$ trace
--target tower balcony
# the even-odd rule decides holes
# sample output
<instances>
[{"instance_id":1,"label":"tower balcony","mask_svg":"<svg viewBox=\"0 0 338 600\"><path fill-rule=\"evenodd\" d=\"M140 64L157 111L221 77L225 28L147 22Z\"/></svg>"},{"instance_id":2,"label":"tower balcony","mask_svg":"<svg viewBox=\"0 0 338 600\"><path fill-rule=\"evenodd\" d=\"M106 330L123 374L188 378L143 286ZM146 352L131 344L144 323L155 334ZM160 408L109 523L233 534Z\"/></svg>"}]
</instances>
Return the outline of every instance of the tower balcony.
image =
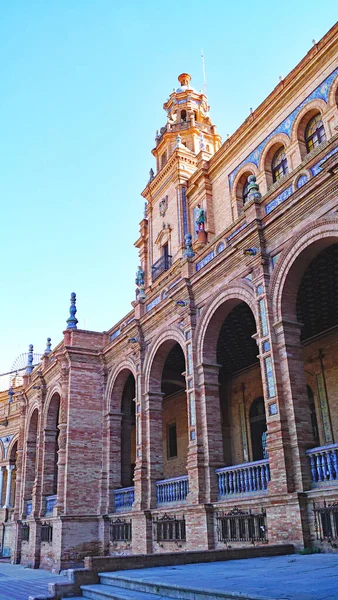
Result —
<instances>
[{"instance_id":1,"label":"tower balcony","mask_svg":"<svg viewBox=\"0 0 338 600\"><path fill-rule=\"evenodd\" d=\"M164 255L152 265L152 281L154 281L164 272L170 269L170 268L172 264L172 256L170 255Z\"/></svg>"}]
</instances>

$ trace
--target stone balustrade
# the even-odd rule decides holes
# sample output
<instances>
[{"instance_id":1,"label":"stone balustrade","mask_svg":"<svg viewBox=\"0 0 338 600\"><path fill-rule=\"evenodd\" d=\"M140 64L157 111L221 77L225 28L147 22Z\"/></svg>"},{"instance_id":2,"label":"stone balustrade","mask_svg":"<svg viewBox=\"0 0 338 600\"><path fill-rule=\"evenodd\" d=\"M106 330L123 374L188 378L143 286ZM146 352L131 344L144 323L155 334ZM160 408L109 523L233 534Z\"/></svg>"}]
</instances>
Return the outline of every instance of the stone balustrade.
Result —
<instances>
[{"instance_id":1,"label":"stone balustrade","mask_svg":"<svg viewBox=\"0 0 338 600\"><path fill-rule=\"evenodd\" d=\"M215 471L218 477L219 499L239 494L247 494L266 491L270 480L270 476L269 459L257 461L251 462L228 467L224 467Z\"/></svg>"},{"instance_id":2,"label":"stone balustrade","mask_svg":"<svg viewBox=\"0 0 338 600\"><path fill-rule=\"evenodd\" d=\"M310 461L312 483L312 487L319 485L323 482L332 481L338 482L338 443L317 447L306 451Z\"/></svg>"},{"instance_id":3,"label":"stone balustrade","mask_svg":"<svg viewBox=\"0 0 338 600\"><path fill-rule=\"evenodd\" d=\"M157 492L157 501L158 505L160 505L178 502L185 502L187 495L189 491L189 487L188 476L177 477L158 481L156 482Z\"/></svg>"},{"instance_id":4,"label":"stone balustrade","mask_svg":"<svg viewBox=\"0 0 338 600\"><path fill-rule=\"evenodd\" d=\"M115 511L118 512L122 512L131 510L134 502L134 487L129 487L125 488L121 488L114 491L114 495Z\"/></svg>"}]
</instances>

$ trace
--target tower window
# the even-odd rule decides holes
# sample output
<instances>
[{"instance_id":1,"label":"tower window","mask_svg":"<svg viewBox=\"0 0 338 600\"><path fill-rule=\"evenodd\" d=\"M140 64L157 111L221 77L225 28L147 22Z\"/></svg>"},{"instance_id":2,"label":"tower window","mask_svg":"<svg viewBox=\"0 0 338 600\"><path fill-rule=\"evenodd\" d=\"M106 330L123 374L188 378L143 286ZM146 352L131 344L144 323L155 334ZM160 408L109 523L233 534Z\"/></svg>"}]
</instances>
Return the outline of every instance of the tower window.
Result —
<instances>
[{"instance_id":1,"label":"tower window","mask_svg":"<svg viewBox=\"0 0 338 600\"><path fill-rule=\"evenodd\" d=\"M172 423L167 425L167 459L177 457L177 436L176 423Z\"/></svg>"},{"instance_id":2,"label":"tower window","mask_svg":"<svg viewBox=\"0 0 338 600\"><path fill-rule=\"evenodd\" d=\"M187 114L186 110L182 110L181 113L181 120L185 122L186 122L187 118Z\"/></svg>"},{"instance_id":3,"label":"tower window","mask_svg":"<svg viewBox=\"0 0 338 600\"><path fill-rule=\"evenodd\" d=\"M166 164L167 158L166 152L164 152L161 157L161 168Z\"/></svg>"},{"instance_id":4,"label":"tower window","mask_svg":"<svg viewBox=\"0 0 338 600\"><path fill-rule=\"evenodd\" d=\"M321 116L319 113L313 117L309 122L306 128L305 133L305 139L307 151L310 152L324 141L326 140L326 136L324 127Z\"/></svg>"},{"instance_id":5,"label":"tower window","mask_svg":"<svg viewBox=\"0 0 338 600\"><path fill-rule=\"evenodd\" d=\"M288 167L287 160L284 147L281 147L275 154L272 161L272 166L273 182L275 182L282 178L286 174L288 173Z\"/></svg>"}]
</instances>

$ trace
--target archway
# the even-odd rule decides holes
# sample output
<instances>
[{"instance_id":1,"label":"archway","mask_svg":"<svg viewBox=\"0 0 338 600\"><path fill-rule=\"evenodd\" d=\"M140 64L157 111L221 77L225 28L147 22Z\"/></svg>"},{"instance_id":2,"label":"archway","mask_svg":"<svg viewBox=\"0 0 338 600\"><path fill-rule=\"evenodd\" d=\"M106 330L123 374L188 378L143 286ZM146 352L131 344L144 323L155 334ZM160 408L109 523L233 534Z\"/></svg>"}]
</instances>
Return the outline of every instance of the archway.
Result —
<instances>
[{"instance_id":1,"label":"archway","mask_svg":"<svg viewBox=\"0 0 338 600\"><path fill-rule=\"evenodd\" d=\"M27 431L26 442L26 450L25 473L24 496L25 505L24 508L24 513L29 513L32 508L31 502L36 468L36 448L37 440L38 418L38 409L35 408L30 418L30 419Z\"/></svg>"},{"instance_id":2,"label":"archway","mask_svg":"<svg viewBox=\"0 0 338 600\"><path fill-rule=\"evenodd\" d=\"M267 427L264 402L264 397L258 397L253 402L250 407L249 417L250 421L251 446L252 448L252 457L254 461L261 460L267 458L266 443L266 435Z\"/></svg>"}]
</instances>

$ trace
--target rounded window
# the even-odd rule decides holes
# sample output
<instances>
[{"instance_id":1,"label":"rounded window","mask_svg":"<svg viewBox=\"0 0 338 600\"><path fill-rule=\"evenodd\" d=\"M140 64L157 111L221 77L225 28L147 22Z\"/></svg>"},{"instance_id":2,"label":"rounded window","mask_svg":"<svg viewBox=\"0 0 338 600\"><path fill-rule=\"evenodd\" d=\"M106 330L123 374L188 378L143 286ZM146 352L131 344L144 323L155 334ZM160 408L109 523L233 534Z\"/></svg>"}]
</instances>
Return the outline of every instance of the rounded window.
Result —
<instances>
[{"instance_id":1,"label":"rounded window","mask_svg":"<svg viewBox=\"0 0 338 600\"><path fill-rule=\"evenodd\" d=\"M287 160L284 147L281 147L275 154L272 161L272 168L273 182L275 182L282 178L286 174L288 173L288 167Z\"/></svg>"},{"instance_id":2,"label":"rounded window","mask_svg":"<svg viewBox=\"0 0 338 600\"><path fill-rule=\"evenodd\" d=\"M324 127L321 116L319 113L313 117L309 122L306 128L305 133L305 140L307 151L310 152L326 140L326 136Z\"/></svg>"}]
</instances>

